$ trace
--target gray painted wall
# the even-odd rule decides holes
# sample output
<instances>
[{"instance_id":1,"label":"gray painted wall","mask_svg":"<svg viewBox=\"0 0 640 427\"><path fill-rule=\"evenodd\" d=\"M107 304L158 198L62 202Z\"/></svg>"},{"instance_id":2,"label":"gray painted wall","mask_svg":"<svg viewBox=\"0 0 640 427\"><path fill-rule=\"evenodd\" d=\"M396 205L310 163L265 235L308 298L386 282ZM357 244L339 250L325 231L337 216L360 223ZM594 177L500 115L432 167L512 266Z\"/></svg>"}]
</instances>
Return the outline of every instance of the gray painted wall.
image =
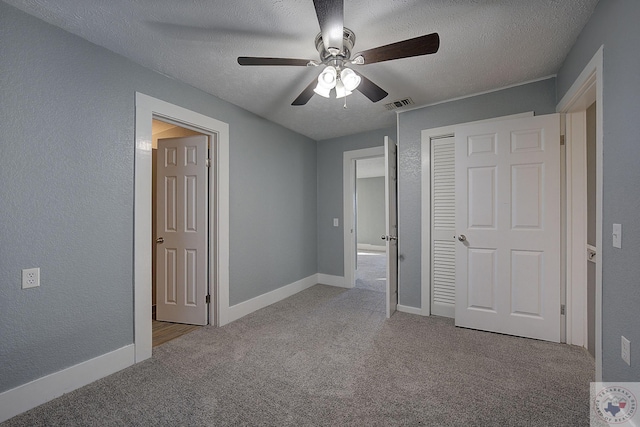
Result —
<instances>
[{"instance_id":1,"label":"gray painted wall","mask_svg":"<svg viewBox=\"0 0 640 427\"><path fill-rule=\"evenodd\" d=\"M136 90L229 123L230 129L230 300L235 304L317 273L316 142L272 123L189 86L139 66L115 54L47 24L0 2L0 181L0 392L129 344L133 343L133 260L134 106ZM21 290L21 268L41 267L41 288Z\"/></svg>"},{"instance_id":2,"label":"gray painted wall","mask_svg":"<svg viewBox=\"0 0 640 427\"><path fill-rule=\"evenodd\" d=\"M412 307L421 307L421 130L532 111L539 115L555 112L555 78L545 80L468 98L436 105L406 112L399 115L398 133L399 191L399 274L399 304Z\"/></svg>"},{"instance_id":3,"label":"gray painted wall","mask_svg":"<svg viewBox=\"0 0 640 427\"><path fill-rule=\"evenodd\" d=\"M357 243L362 243L371 245L382 246L385 242L381 240L381 235L385 234L385 177L373 177L371 178L361 178L356 180L357 208Z\"/></svg>"},{"instance_id":4,"label":"gray painted wall","mask_svg":"<svg viewBox=\"0 0 640 427\"><path fill-rule=\"evenodd\" d=\"M318 199L318 273L344 277L343 202L343 152L348 151L374 147L384 145L384 136L395 138L396 128L387 128L343 137L319 141L317 145ZM340 227L333 227L333 218L340 218Z\"/></svg>"},{"instance_id":5,"label":"gray painted wall","mask_svg":"<svg viewBox=\"0 0 640 427\"><path fill-rule=\"evenodd\" d=\"M603 283L602 317L603 359L603 381L640 381L640 364L638 360L640 337L640 262L640 197L638 187L640 180L640 169L638 165L640 153L640 56L637 49L640 44L640 27L637 22L640 15L640 2L633 0L601 0L597 6L590 20L583 30L558 74L558 99L562 98L580 73L599 48L604 44L603 93L603 239L602 257ZM620 356L620 338L622 334L631 341L632 366L625 365ZM621 223L623 232L622 249L613 248L611 233L613 223Z\"/></svg>"}]
</instances>

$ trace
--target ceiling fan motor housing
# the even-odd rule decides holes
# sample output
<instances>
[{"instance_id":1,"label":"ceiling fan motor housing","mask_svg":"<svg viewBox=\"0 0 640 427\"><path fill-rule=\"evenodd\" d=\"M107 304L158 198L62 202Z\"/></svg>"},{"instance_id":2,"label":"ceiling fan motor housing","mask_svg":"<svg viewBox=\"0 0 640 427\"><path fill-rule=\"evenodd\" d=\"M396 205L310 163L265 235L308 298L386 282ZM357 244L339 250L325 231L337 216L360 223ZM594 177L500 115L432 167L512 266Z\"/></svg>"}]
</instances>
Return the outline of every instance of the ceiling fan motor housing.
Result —
<instances>
[{"instance_id":1,"label":"ceiling fan motor housing","mask_svg":"<svg viewBox=\"0 0 640 427\"><path fill-rule=\"evenodd\" d=\"M326 49L322 37L322 33L318 34L315 39L315 46L320 56L321 62L326 65L332 65L338 68L342 68L342 64L350 59L351 53L354 46L356 38L354 32L344 26L343 31L343 47L342 51L335 54Z\"/></svg>"}]
</instances>

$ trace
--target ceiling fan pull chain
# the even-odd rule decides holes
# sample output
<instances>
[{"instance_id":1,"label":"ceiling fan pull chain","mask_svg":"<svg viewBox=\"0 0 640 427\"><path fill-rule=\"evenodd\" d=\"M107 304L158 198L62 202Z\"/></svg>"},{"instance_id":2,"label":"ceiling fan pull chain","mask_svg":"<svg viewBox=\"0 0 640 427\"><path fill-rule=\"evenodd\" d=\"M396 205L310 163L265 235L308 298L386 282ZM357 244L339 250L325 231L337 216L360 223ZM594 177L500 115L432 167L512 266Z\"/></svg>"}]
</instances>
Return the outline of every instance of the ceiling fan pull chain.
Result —
<instances>
[{"instance_id":1,"label":"ceiling fan pull chain","mask_svg":"<svg viewBox=\"0 0 640 427\"><path fill-rule=\"evenodd\" d=\"M347 96L344 96L344 102L343 109L347 109Z\"/></svg>"}]
</instances>

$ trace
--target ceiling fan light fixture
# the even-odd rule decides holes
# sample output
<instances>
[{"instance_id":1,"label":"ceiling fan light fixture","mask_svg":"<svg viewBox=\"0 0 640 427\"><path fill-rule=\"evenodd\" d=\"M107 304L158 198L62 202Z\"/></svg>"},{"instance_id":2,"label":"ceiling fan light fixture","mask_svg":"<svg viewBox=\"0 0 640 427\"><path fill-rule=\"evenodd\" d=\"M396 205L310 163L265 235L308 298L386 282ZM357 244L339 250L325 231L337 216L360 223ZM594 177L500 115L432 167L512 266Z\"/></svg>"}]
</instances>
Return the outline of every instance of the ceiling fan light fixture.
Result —
<instances>
[{"instance_id":1,"label":"ceiling fan light fixture","mask_svg":"<svg viewBox=\"0 0 640 427\"><path fill-rule=\"evenodd\" d=\"M336 92L336 98L343 98L353 93L347 89L341 80L338 80L338 81L335 88Z\"/></svg>"},{"instance_id":2,"label":"ceiling fan light fixture","mask_svg":"<svg viewBox=\"0 0 640 427\"><path fill-rule=\"evenodd\" d=\"M327 66L321 73L318 77L318 83L314 91L317 94L329 99L331 90L336 86L337 80L337 71L335 67L331 66Z\"/></svg>"},{"instance_id":3,"label":"ceiling fan light fixture","mask_svg":"<svg viewBox=\"0 0 640 427\"><path fill-rule=\"evenodd\" d=\"M331 66L327 66L318 77L318 84L330 89L335 87L337 79L337 71L335 67Z\"/></svg>"},{"instance_id":4,"label":"ceiling fan light fixture","mask_svg":"<svg viewBox=\"0 0 640 427\"><path fill-rule=\"evenodd\" d=\"M354 71L349 68L346 68L341 71L340 79L347 91L352 91L357 88L361 81L361 77L357 75Z\"/></svg>"},{"instance_id":5,"label":"ceiling fan light fixture","mask_svg":"<svg viewBox=\"0 0 640 427\"><path fill-rule=\"evenodd\" d=\"M323 86L319 83L318 84L314 90L315 93L326 98L329 98L330 96L331 88L330 88Z\"/></svg>"}]
</instances>

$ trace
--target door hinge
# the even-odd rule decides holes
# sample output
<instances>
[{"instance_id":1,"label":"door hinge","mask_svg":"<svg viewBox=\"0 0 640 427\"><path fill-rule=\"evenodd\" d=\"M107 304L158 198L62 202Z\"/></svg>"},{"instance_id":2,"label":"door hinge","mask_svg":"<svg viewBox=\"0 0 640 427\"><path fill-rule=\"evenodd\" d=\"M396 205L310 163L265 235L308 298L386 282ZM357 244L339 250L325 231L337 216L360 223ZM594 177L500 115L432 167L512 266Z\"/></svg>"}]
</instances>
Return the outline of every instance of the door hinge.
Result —
<instances>
[{"instance_id":1,"label":"door hinge","mask_svg":"<svg viewBox=\"0 0 640 427\"><path fill-rule=\"evenodd\" d=\"M560 308L560 313L561 315L565 315L566 308L564 304L562 304Z\"/></svg>"},{"instance_id":2,"label":"door hinge","mask_svg":"<svg viewBox=\"0 0 640 427\"><path fill-rule=\"evenodd\" d=\"M211 159L206 159L206 167L210 167L211 165Z\"/></svg>"},{"instance_id":3,"label":"door hinge","mask_svg":"<svg viewBox=\"0 0 640 427\"><path fill-rule=\"evenodd\" d=\"M206 296L205 300L206 304L210 304L211 300L211 296L210 295L206 295Z\"/></svg>"},{"instance_id":4,"label":"door hinge","mask_svg":"<svg viewBox=\"0 0 640 427\"><path fill-rule=\"evenodd\" d=\"M565 145L565 135L560 135L560 145L563 146Z\"/></svg>"}]
</instances>

